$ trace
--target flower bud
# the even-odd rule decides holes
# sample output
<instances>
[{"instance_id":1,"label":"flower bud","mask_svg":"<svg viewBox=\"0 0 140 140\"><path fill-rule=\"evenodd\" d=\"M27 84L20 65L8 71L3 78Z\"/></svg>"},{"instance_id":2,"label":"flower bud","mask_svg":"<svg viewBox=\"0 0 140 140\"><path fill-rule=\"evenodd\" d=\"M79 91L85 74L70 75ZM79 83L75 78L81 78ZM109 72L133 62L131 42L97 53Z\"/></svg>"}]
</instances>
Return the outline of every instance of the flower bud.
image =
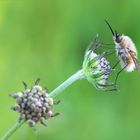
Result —
<instances>
[{"instance_id":1,"label":"flower bud","mask_svg":"<svg viewBox=\"0 0 140 140\"><path fill-rule=\"evenodd\" d=\"M47 91L42 88L42 87L38 85L38 83L39 85L38 80L35 85L34 85L32 89L27 88L27 85L24 81L25 91L21 92L18 92L17 94L13 94L10 96L14 98L15 100L16 98L16 105L12 107L13 110L21 114L20 115L19 121L23 120L24 119L26 120L30 127L34 127L36 123L40 123L45 126L47 125L44 123L45 119L49 118L53 115L52 111L53 103L53 98L49 97Z\"/></svg>"},{"instance_id":2,"label":"flower bud","mask_svg":"<svg viewBox=\"0 0 140 140\"><path fill-rule=\"evenodd\" d=\"M31 120L27 120L27 124L28 123L30 127L34 127L36 123L34 122L36 121Z\"/></svg>"}]
</instances>

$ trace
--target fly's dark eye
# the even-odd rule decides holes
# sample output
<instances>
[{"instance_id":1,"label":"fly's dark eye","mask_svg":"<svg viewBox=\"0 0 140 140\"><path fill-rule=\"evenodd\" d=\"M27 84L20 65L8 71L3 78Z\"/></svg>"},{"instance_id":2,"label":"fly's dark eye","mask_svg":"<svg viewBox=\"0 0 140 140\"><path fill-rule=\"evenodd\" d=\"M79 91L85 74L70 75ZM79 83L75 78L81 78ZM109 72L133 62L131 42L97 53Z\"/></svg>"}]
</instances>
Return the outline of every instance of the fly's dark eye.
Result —
<instances>
[{"instance_id":1,"label":"fly's dark eye","mask_svg":"<svg viewBox=\"0 0 140 140\"><path fill-rule=\"evenodd\" d=\"M121 35L115 30L115 36L114 34L115 38L115 41L118 43L120 43L122 38L121 39Z\"/></svg>"},{"instance_id":2,"label":"fly's dark eye","mask_svg":"<svg viewBox=\"0 0 140 140\"><path fill-rule=\"evenodd\" d=\"M119 43L120 43L122 39L120 35L117 35L116 38L116 42Z\"/></svg>"}]
</instances>

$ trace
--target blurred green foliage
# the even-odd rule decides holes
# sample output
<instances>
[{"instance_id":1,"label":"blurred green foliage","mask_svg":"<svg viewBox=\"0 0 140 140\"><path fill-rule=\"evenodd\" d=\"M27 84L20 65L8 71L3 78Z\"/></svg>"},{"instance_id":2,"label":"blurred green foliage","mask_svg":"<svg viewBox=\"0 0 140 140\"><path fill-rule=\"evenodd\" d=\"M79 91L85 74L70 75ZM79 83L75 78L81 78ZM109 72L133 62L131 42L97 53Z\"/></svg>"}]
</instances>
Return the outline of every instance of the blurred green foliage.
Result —
<instances>
[{"instance_id":1,"label":"blurred green foliage","mask_svg":"<svg viewBox=\"0 0 140 140\"><path fill-rule=\"evenodd\" d=\"M49 91L51 91L72 74L81 68L85 48L96 34L98 32L104 42L112 42L112 38L110 32L104 22L104 19L107 19L115 29L130 36L135 42L139 52L140 38L139 26L140 22L139 16L140 10L139 6L140 2L139 0L87 0L25 0L0 0L0 94L0 137L18 120L18 114L10 111L10 107L15 101L9 98L8 94L12 92L17 92L23 89L21 82L22 80L26 81L31 86L38 77L42 78L41 85L48 87ZM140 109L140 85L139 87L140 78L136 71L131 73L127 73L123 72L119 78L118 83L120 92L106 93L97 90L90 84L85 79L77 82L66 90L59 96L56 98L61 99L61 104L53 110L61 112L61 116L48 120L48 128L38 125L37 127L37 131L35 132L26 125L22 126L9 140L44 140L48 139L53 140L108 140L136 140L140 139Z\"/></svg>"}]
</instances>

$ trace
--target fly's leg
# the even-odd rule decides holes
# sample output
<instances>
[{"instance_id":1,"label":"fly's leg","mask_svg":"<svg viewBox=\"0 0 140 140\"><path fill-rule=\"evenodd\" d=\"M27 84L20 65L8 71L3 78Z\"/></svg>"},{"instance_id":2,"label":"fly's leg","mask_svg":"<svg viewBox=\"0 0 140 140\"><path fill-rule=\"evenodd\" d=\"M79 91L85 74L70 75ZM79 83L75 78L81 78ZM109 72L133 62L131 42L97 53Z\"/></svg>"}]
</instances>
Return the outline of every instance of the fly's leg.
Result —
<instances>
[{"instance_id":1,"label":"fly's leg","mask_svg":"<svg viewBox=\"0 0 140 140\"><path fill-rule=\"evenodd\" d=\"M116 85L118 78L120 74L128 65L124 66L117 74L116 78L115 79L115 83L114 81L115 85Z\"/></svg>"}]
</instances>

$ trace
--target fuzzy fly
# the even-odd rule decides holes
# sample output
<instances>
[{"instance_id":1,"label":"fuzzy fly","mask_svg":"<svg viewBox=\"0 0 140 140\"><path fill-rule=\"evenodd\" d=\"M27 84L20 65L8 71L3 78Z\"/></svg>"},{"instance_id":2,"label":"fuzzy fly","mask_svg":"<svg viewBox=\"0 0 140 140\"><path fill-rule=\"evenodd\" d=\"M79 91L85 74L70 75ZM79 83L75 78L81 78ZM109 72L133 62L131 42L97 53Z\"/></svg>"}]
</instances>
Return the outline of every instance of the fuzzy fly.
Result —
<instances>
[{"instance_id":1,"label":"fuzzy fly","mask_svg":"<svg viewBox=\"0 0 140 140\"><path fill-rule=\"evenodd\" d=\"M127 72L131 72L136 68L139 73L140 73L140 63L138 61L137 56L138 58L138 53L135 45L131 38L129 37L118 33L116 30L114 31L108 22L108 21L105 20L105 21L107 24L113 36L113 41L114 39L116 53L119 59L119 60L115 66L120 63L120 64L122 68L122 70L118 72L115 82L115 84L119 75L123 70Z\"/></svg>"}]
</instances>

